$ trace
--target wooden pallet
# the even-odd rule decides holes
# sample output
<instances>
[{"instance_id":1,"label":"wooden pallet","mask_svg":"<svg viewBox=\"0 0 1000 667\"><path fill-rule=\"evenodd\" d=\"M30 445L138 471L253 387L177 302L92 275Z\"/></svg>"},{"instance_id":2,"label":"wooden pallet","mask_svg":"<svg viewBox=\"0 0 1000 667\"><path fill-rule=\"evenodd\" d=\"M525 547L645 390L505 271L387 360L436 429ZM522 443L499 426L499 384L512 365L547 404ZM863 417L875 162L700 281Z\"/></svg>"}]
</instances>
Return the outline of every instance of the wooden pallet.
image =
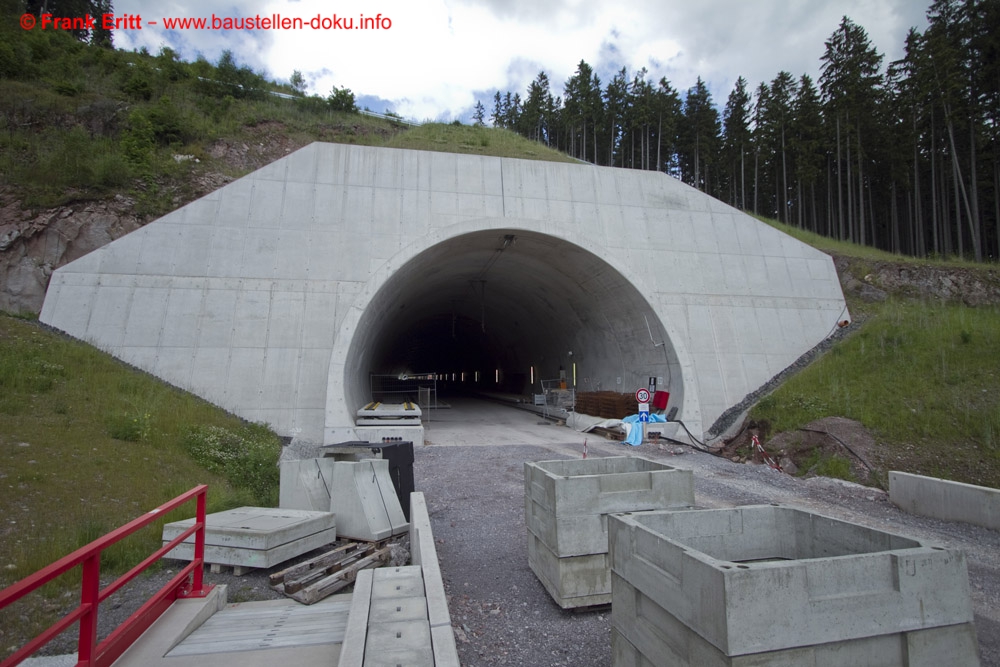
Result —
<instances>
[{"instance_id":1,"label":"wooden pallet","mask_svg":"<svg viewBox=\"0 0 1000 667\"><path fill-rule=\"evenodd\" d=\"M271 587L304 604L310 605L331 595L352 583L360 570L380 566L390 559L390 547L367 542L349 542L326 553L270 575L269 579Z\"/></svg>"}]
</instances>

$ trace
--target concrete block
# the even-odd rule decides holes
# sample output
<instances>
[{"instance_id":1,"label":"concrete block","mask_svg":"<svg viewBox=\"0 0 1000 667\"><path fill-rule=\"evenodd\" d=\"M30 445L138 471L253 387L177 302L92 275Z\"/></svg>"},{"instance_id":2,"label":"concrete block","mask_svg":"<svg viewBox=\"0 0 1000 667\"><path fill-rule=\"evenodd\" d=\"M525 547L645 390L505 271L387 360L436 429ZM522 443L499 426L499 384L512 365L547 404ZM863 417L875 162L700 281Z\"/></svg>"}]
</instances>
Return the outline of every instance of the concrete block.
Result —
<instances>
[{"instance_id":1,"label":"concrete block","mask_svg":"<svg viewBox=\"0 0 1000 667\"><path fill-rule=\"evenodd\" d=\"M947 520L960 521L1000 531L1000 490L996 489L896 471L889 471L889 498L895 505L912 514Z\"/></svg>"},{"instance_id":2,"label":"concrete block","mask_svg":"<svg viewBox=\"0 0 1000 667\"><path fill-rule=\"evenodd\" d=\"M431 627L431 633L433 657L435 667L460 667L460 661L458 656L454 633L450 625L447 627Z\"/></svg>"},{"instance_id":3,"label":"concrete block","mask_svg":"<svg viewBox=\"0 0 1000 667\"><path fill-rule=\"evenodd\" d=\"M373 443L382 443L384 438L398 438L404 441L414 442L414 447L422 447L424 443L424 429L421 424L402 426L380 424L373 426L358 425L353 429L357 439Z\"/></svg>"},{"instance_id":4,"label":"concrete block","mask_svg":"<svg viewBox=\"0 0 1000 667\"><path fill-rule=\"evenodd\" d=\"M595 529L600 516L615 512L627 512L693 505L693 473L640 457L617 457L525 462L525 495L536 506L530 526L537 526L535 533L559 556L605 552L607 547L606 529L602 528L598 538L582 538L567 531L564 535L557 529L561 520L569 520L568 526L575 532L583 521ZM582 540L596 539L596 549L579 549L571 545Z\"/></svg>"},{"instance_id":5,"label":"concrete block","mask_svg":"<svg viewBox=\"0 0 1000 667\"><path fill-rule=\"evenodd\" d=\"M316 511L329 511L331 499L330 490L333 479L333 471L334 459L316 458L318 459L285 460L279 462L280 473L279 490L279 506L283 509L294 509Z\"/></svg>"},{"instance_id":6,"label":"concrete block","mask_svg":"<svg viewBox=\"0 0 1000 667\"><path fill-rule=\"evenodd\" d=\"M411 562L422 567L428 611L428 618L432 628L444 627L451 633L451 621L444 587L425 500L423 493L411 493L411 517L410 540Z\"/></svg>"},{"instance_id":7,"label":"concrete block","mask_svg":"<svg viewBox=\"0 0 1000 667\"><path fill-rule=\"evenodd\" d=\"M611 591L607 557L607 513L617 512L690 507L694 500L692 473L639 457L610 457L604 458L525 462L525 520L528 531L529 565L561 607L566 608L609 603Z\"/></svg>"},{"instance_id":8,"label":"concrete block","mask_svg":"<svg viewBox=\"0 0 1000 667\"><path fill-rule=\"evenodd\" d=\"M331 498L329 510L337 515L338 533L342 536L365 541L378 541L406 532L409 526L405 518L390 477L388 460L383 459L365 459L358 462L335 461L330 488Z\"/></svg>"},{"instance_id":9,"label":"concrete block","mask_svg":"<svg viewBox=\"0 0 1000 667\"><path fill-rule=\"evenodd\" d=\"M359 571L355 581L348 621L338 663L338 667L363 667L369 620L374 570L366 569Z\"/></svg>"},{"instance_id":10,"label":"concrete block","mask_svg":"<svg viewBox=\"0 0 1000 667\"><path fill-rule=\"evenodd\" d=\"M962 552L922 544L915 540L794 509L774 506L750 506L720 510L642 512L609 516L609 552L613 577L612 626L646 657L671 655L672 665L859 664L898 665L924 664L916 656L932 642L912 634L930 631L953 648L952 663L978 665L966 561ZM914 652L901 648L912 642Z\"/></svg>"},{"instance_id":11,"label":"concrete block","mask_svg":"<svg viewBox=\"0 0 1000 667\"><path fill-rule=\"evenodd\" d=\"M425 598L419 597L391 598L372 599L369 614L369 622L373 624L380 623L391 623L415 620L427 621L427 610Z\"/></svg>"},{"instance_id":12,"label":"concrete block","mask_svg":"<svg viewBox=\"0 0 1000 667\"><path fill-rule=\"evenodd\" d=\"M372 601L380 599L392 599L416 597L424 597L424 585L421 568L417 566L402 566L393 568L380 568L376 570L372 590Z\"/></svg>"},{"instance_id":13,"label":"concrete block","mask_svg":"<svg viewBox=\"0 0 1000 667\"><path fill-rule=\"evenodd\" d=\"M607 604L611 603L611 584L608 554L603 553L564 557L558 557L536 536L529 532L527 536L529 566L544 587L561 608L566 609Z\"/></svg>"},{"instance_id":14,"label":"concrete block","mask_svg":"<svg viewBox=\"0 0 1000 667\"><path fill-rule=\"evenodd\" d=\"M206 516L205 559L206 563L261 568L271 567L336 540L335 516L328 512L316 512L288 509L243 507ZM194 518L165 524L162 535L163 544L168 543L194 524ZM171 551L168 557L191 560L194 555L193 535Z\"/></svg>"},{"instance_id":15,"label":"concrete block","mask_svg":"<svg viewBox=\"0 0 1000 667\"><path fill-rule=\"evenodd\" d=\"M852 664L885 667L908 667L949 664L950 660L941 660L942 655L974 656L977 648L973 623L827 643L738 656L728 656L621 579L613 574L612 631L612 666L617 667L650 667L654 665L676 665L696 667L818 667L841 667Z\"/></svg>"}]
</instances>

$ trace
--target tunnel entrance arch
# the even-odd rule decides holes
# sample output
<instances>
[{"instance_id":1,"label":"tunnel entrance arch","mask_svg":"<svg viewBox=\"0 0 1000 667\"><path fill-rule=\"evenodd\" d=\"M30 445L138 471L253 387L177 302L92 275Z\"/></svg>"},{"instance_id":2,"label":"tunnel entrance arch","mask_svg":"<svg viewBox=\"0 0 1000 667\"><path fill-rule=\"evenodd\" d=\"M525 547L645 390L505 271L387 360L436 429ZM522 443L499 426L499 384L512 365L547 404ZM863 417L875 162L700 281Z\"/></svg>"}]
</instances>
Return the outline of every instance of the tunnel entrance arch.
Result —
<instances>
[{"instance_id":1,"label":"tunnel entrance arch","mask_svg":"<svg viewBox=\"0 0 1000 667\"><path fill-rule=\"evenodd\" d=\"M603 260L596 252L558 236L504 224L483 229L482 220L474 228L427 241L422 248L400 251L407 258L386 263L391 268L373 277L344 322L331 358L325 440L348 438L355 411L373 398L370 391L370 374L401 375L436 373L447 379L446 386L453 391L492 391L523 395L538 392L541 380L558 377L561 369L578 391L606 390L624 392L646 385L650 376L664 379L661 387L671 392L670 406L689 414L697 413L695 391L685 391L683 355L635 277Z\"/></svg>"}]
</instances>

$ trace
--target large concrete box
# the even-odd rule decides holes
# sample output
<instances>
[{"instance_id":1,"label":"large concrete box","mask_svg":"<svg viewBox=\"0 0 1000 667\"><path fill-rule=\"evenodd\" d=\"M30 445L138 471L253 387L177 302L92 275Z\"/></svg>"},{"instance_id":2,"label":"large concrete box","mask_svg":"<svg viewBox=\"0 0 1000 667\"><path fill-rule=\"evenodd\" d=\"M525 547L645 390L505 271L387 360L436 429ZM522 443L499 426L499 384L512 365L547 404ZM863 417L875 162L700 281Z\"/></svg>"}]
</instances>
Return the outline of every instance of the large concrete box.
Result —
<instances>
[{"instance_id":1,"label":"large concrete box","mask_svg":"<svg viewBox=\"0 0 1000 667\"><path fill-rule=\"evenodd\" d=\"M751 506L731 509L623 514L609 517L609 551L612 573L613 664L617 666L654 664L713 666L866 664L889 667L946 664L979 665L965 554L796 509L773 506Z\"/></svg>"},{"instance_id":2,"label":"large concrete box","mask_svg":"<svg viewBox=\"0 0 1000 667\"><path fill-rule=\"evenodd\" d=\"M611 602L611 586L608 553L607 513L691 507L694 501L692 473L640 457L600 458L525 462L525 519L528 535L529 566L562 609L606 603Z\"/></svg>"}]
</instances>

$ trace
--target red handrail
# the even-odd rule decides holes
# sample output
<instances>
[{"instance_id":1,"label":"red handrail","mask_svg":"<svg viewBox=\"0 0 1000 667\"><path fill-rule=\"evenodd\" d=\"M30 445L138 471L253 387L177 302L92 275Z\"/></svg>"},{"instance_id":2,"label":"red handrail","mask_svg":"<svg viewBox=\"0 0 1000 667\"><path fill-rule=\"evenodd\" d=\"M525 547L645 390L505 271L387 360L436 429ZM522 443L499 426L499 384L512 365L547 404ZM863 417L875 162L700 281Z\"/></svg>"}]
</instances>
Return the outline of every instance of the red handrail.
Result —
<instances>
[{"instance_id":1,"label":"red handrail","mask_svg":"<svg viewBox=\"0 0 1000 667\"><path fill-rule=\"evenodd\" d=\"M207 485L200 485L66 556L45 568L0 591L0 609L4 608L78 565L82 566L81 599L80 605L0 664L0 667L14 667L79 620L78 658L77 667L102 667L112 664L176 599L205 597L212 588L203 584L206 500ZM102 642L97 644L97 621L99 604L173 549L193 533L195 537L194 559ZM192 526L104 589L100 589L100 559L102 551L155 521L162 515L183 505L196 498L196 521Z\"/></svg>"}]
</instances>

